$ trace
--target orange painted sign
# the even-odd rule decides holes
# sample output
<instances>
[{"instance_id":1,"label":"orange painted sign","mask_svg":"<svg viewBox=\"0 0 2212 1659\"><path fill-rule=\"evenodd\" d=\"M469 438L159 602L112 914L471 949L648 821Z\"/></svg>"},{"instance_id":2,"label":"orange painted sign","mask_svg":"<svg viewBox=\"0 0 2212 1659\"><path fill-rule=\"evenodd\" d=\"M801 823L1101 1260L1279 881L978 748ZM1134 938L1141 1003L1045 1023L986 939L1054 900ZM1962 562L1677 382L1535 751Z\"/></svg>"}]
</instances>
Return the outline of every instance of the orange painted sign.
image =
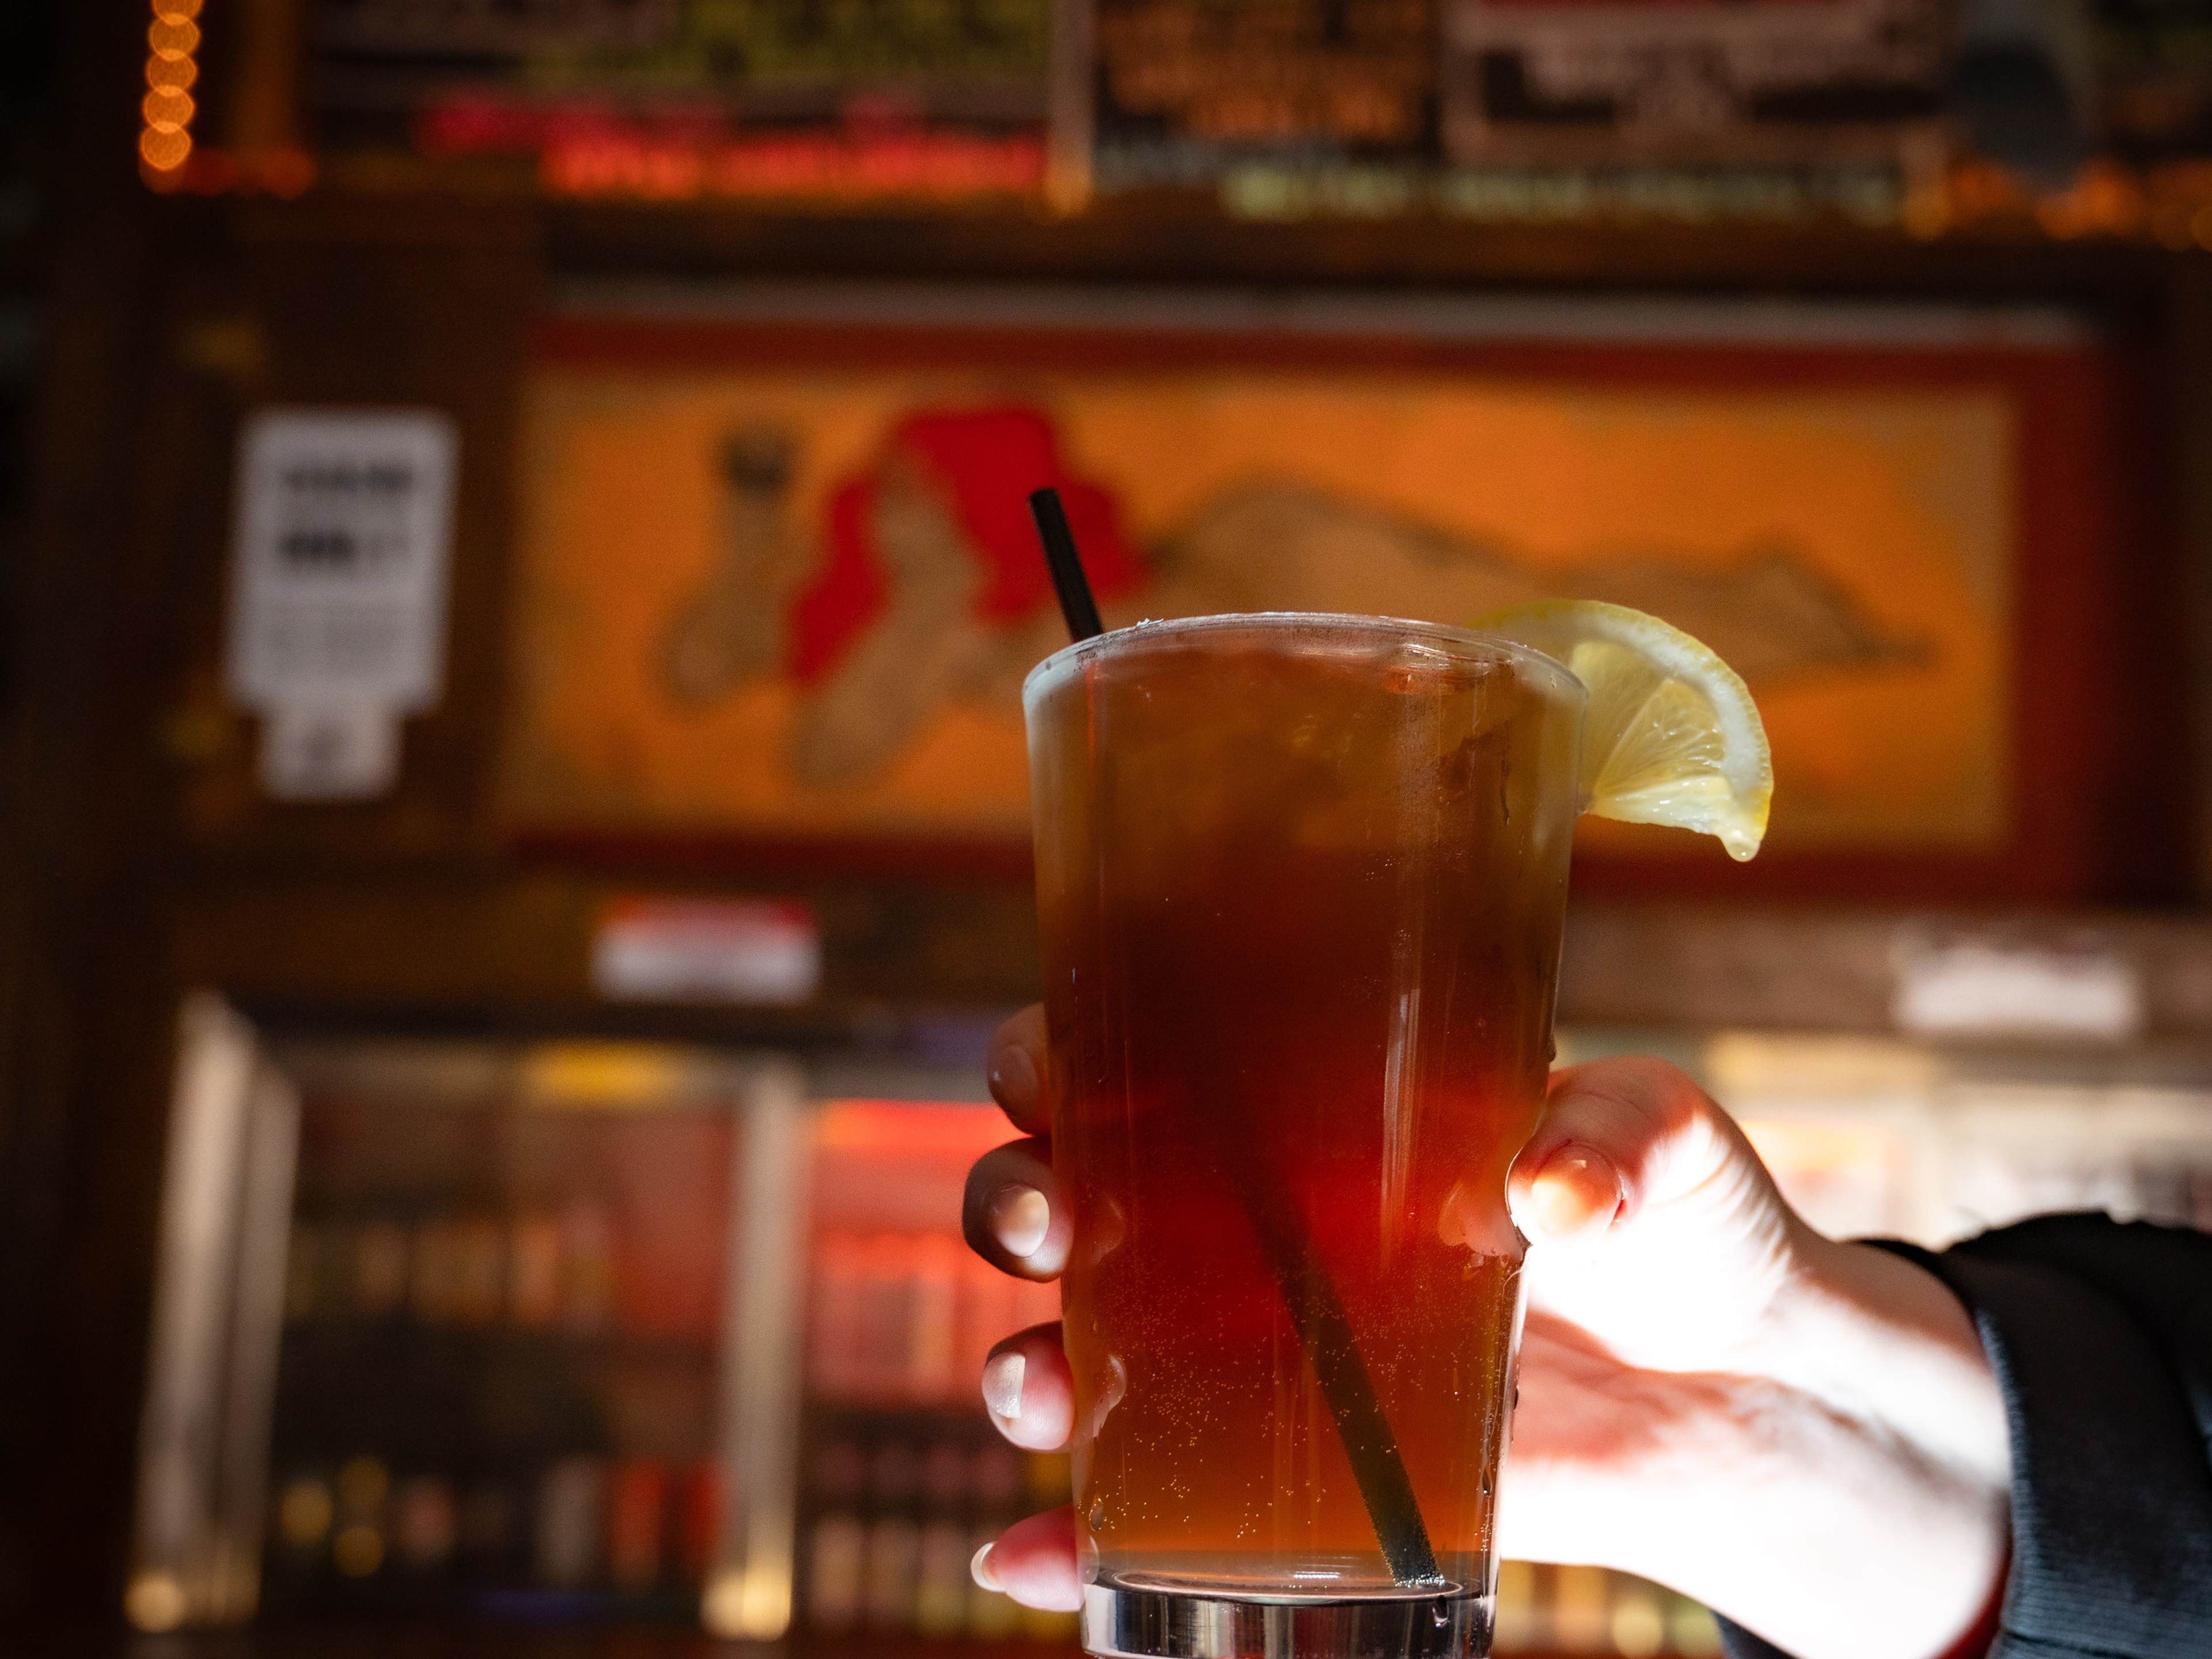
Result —
<instances>
[{"instance_id":1,"label":"orange painted sign","mask_svg":"<svg viewBox=\"0 0 2212 1659\"><path fill-rule=\"evenodd\" d=\"M1966 383L1798 383L1787 375L1629 384L1388 361L1375 367L1139 360L917 362L849 349L824 361L545 361L528 387L518 708L503 786L508 819L529 830L832 839L1026 840L1021 678L1063 639L1022 501L1044 482L1066 497L1109 621L1258 608L1378 612L1455 623L1546 594L1605 598L1657 612L1710 641L1752 682L1774 739L1777 850L1990 849L2009 831L2014 558L2019 483L2014 412L2002 387Z\"/></svg>"}]
</instances>

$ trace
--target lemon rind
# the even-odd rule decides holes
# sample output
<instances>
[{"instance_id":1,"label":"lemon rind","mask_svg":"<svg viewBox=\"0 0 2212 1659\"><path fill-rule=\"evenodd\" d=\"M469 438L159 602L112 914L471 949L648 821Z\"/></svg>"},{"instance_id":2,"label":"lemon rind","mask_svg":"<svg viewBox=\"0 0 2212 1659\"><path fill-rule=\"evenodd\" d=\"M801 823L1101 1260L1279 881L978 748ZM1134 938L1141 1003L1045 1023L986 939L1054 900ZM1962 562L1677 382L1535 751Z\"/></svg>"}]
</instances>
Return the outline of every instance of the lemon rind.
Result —
<instances>
[{"instance_id":1,"label":"lemon rind","mask_svg":"<svg viewBox=\"0 0 2212 1659\"><path fill-rule=\"evenodd\" d=\"M1586 809L1592 815L1626 822L1656 823L1716 836L1731 856L1741 862L1757 853L1769 821L1772 781L1771 746L1749 689L1734 668L1693 636L1647 613L1602 601L1540 601L1486 617L1474 626L1534 647L1573 672L1572 664L1556 647L1590 641L1615 644L1634 652L1666 678L1698 689L1712 711L1722 753L1719 763L1703 775L1717 779L1729 793L1727 810L1673 813L1652 800L1652 788L1614 799L1595 793Z\"/></svg>"}]
</instances>

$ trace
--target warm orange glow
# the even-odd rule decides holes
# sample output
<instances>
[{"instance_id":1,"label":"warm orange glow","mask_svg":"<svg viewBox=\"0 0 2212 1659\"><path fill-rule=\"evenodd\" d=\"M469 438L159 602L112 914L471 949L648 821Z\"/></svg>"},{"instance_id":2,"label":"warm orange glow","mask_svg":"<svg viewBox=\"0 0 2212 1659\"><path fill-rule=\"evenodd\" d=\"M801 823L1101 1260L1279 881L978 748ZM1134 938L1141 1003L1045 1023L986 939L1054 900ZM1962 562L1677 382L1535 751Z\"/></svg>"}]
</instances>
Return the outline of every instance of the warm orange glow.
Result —
<instances>
[{"instance_id":1,"label":"warm orange glow","mask_svg":"<svg viewBox=\"0 0 2212 1659\"><path fill-rule=\"evenodd\" d=\"M148 32L149 47L155 55L172 58L190 56L196 50L201 37L198 26L188 20L169 20L157 15Z\"/></svg>"},{"instance_id":2,"label":"warm orange glow","mask_svg":"<svg viewBox=\"0 0 2212 1659\"><path fill-rule=\"evenodd\" d=\"M190 57L167 58L156 55L148 60L145 74L149 87L181 92L189 89L198 80L197 61Z\"/></svg>"},{"instance_id":3,"label":"warm orange glow","mask_svg":"<svg viewBox=\"0 0 2212 1659\"><path fill-rule=\"evenodd\" d=\"M142 112L147 125L156 131L180 131L189 124L196 110L193 100L183 92L158 88L149 92L142 101Z\"/></svg>"},{"instance_id":4,"label":"warm orange glow","mask_svg":"<svg viewBox=\"0 0 2212 1659\"><path fill-rule=\"evenodd\" d=\"M824 1103L817 1116L816 1145L820 1152L907 1157L934 1154L967 1162L1016 1137L1015 1133L996 1109L977 1103L863 1100L842 1100Z\"/></svg>"},{"instance_id":5,"label":"warm orange glow","mask_svg":"<svg viewBox=\"0 0 2212 1659\"><path fill-rule=\"evenodd\" d=\"M160 172L170 172L182 166L191 152L192 143L189 134L180 130L164 130L149 128L141 133L138 153L147 166Z\"/></svg>"},{"instance_id":6,"label":"warm orange glow","mask_svg":"<svg viewBox=\"0 0 2212 1659\"><path fill-rule=\"evenodd\" d=\"M2047 233L2062 240L2089 235L2132 235L2141 231L2147 210L2142 181L2124 167L2109 161L2099 161L2086 167L2074 185L2038 204L2037 217Z\"/></svg>"},{"instance_id":7,"label":"warm orange glow","mask_svg":"<svg viewBox=\"0 0 2212 1659\"><path fill-rule=\"evenodd\" d=\"M1974 160L1958 163L1950 172L1948 182L1953 216L1957 219L1968 221L2024 216L2033 211L2033 197L2009 172L1992 163Z\"/></svg>"},{"instance_id":8,"label":"warm orange glow","mask_svg":"<svg viewBox=\"0 0 2212 1659\"><path fill-rule=\"evenodd\" d=\"M543 1044L529 1052L523 1063L525 1097L545 1106L656 1107L688 1081L685 1058L678 1051L629 1042L575 1042Z\"/></svg>"},{"instance_id":9,"label":"warm orange glow","mask_svg":"<svg viewBox=\"0 0 2212 1659\"><path fill-rule=\"evenodd\" d=\"M149 89L140 103L143 124L138 143L143 182L157 191L217 195L261 189L280 198L297 197L313 183L316 170L314 159L304 150L290 147L233 152L219 147L195 146L190 129L198 111L190 92L199 77L194 54L202 39L197 21L204 0L151 0L144 77Z\"/></svg>"},{"instance_id":10,"label":"warm orange glow","mask_svg":"<svg viewBox=\"0 0 2212 1659\"><path fill-rule=\"evenodd\" d=\"M149 89L141 104L143 124L137 145L146 181L158 190L173 191L191 182L182 169L192 156L193 144L189 130L198 107L187 89L196 83L198 70L192 55L201 38L195 19L203 0L152 0L153 18L148 31L149 58L144 69Z\"/></svg>"},{"instance_id":11,"label":"warm orange glow","mask_svg":"<svg viewBox=\"0 0 2212 1659\"><path fill-rule=\"evenodd\" d=\"M185 1591L173 1573L155 1572L141 1575L131 1582L125 1596L125 1614L132 1625L141 1631L157 1634L174 1630L183 1624L188 1609Z\"/></svg>"},{"instance_id":12,"label":"warm orange glow","mask_svg":"<svg viewBox=\"0 0 2212 1659\"><path fill-rule=\"evenodd\" d=\"M948 198L988 194L1032 195L1042 187L1045 159L1042 143L1027 134L993 138L929 131L880 135L815 134L704 141L581 126L549 133L541 157L540 180L554 194L671 200L698 197L806 197L857 199L897 196Z\"/></svg>"}]
</instances>

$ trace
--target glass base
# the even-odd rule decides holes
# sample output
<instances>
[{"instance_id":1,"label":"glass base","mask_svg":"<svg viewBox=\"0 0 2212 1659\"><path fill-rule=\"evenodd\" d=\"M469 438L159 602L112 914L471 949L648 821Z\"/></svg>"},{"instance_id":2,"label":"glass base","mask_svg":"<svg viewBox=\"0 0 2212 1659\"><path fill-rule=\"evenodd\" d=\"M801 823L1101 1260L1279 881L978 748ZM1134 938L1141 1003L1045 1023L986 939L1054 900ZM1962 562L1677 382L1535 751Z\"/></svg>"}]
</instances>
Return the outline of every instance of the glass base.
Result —
<instances>
[{"instance_id":1,"label":"glass base","mask_svg":"<svg viewBox=\"0 0 2212 1659\"><path fill-rule=\"evenodd\" d=\"M1110 1659L1484 1659L1490 1652L1495 1597L1456 1591L1337 1598L1219 1596L1140 1588L1106 1577L1085 1588L1081 1644L1086 1653Z\"/></svg>"}]
</instances>

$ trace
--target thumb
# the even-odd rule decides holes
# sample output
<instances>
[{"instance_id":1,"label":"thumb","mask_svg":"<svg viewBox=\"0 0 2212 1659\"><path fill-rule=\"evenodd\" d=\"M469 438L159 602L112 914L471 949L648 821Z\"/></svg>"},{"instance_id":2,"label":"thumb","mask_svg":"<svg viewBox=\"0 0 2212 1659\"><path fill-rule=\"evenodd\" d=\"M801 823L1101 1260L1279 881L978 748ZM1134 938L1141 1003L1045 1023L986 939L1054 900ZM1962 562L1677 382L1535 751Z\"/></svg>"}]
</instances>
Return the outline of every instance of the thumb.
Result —
<instances>
[{"instance_id":1,"label":"thumb","mask_svg":"<svg viewBox=\"0 0 2212 1659\"><path fill-rule=\"evenodd\" d=\"M1809 1233L1784 1202L1740 1127L1682 1071L1657 1059L1619 1057L1555 1072L1544 1114L1509 1174L1508 1200L1516 1224L1530 1240L1529 1285L1534 1304L1570 1320L1632 1364L1717 1364L1758 1322L1792 1272Z\"/></svg>"}]
</instances>

